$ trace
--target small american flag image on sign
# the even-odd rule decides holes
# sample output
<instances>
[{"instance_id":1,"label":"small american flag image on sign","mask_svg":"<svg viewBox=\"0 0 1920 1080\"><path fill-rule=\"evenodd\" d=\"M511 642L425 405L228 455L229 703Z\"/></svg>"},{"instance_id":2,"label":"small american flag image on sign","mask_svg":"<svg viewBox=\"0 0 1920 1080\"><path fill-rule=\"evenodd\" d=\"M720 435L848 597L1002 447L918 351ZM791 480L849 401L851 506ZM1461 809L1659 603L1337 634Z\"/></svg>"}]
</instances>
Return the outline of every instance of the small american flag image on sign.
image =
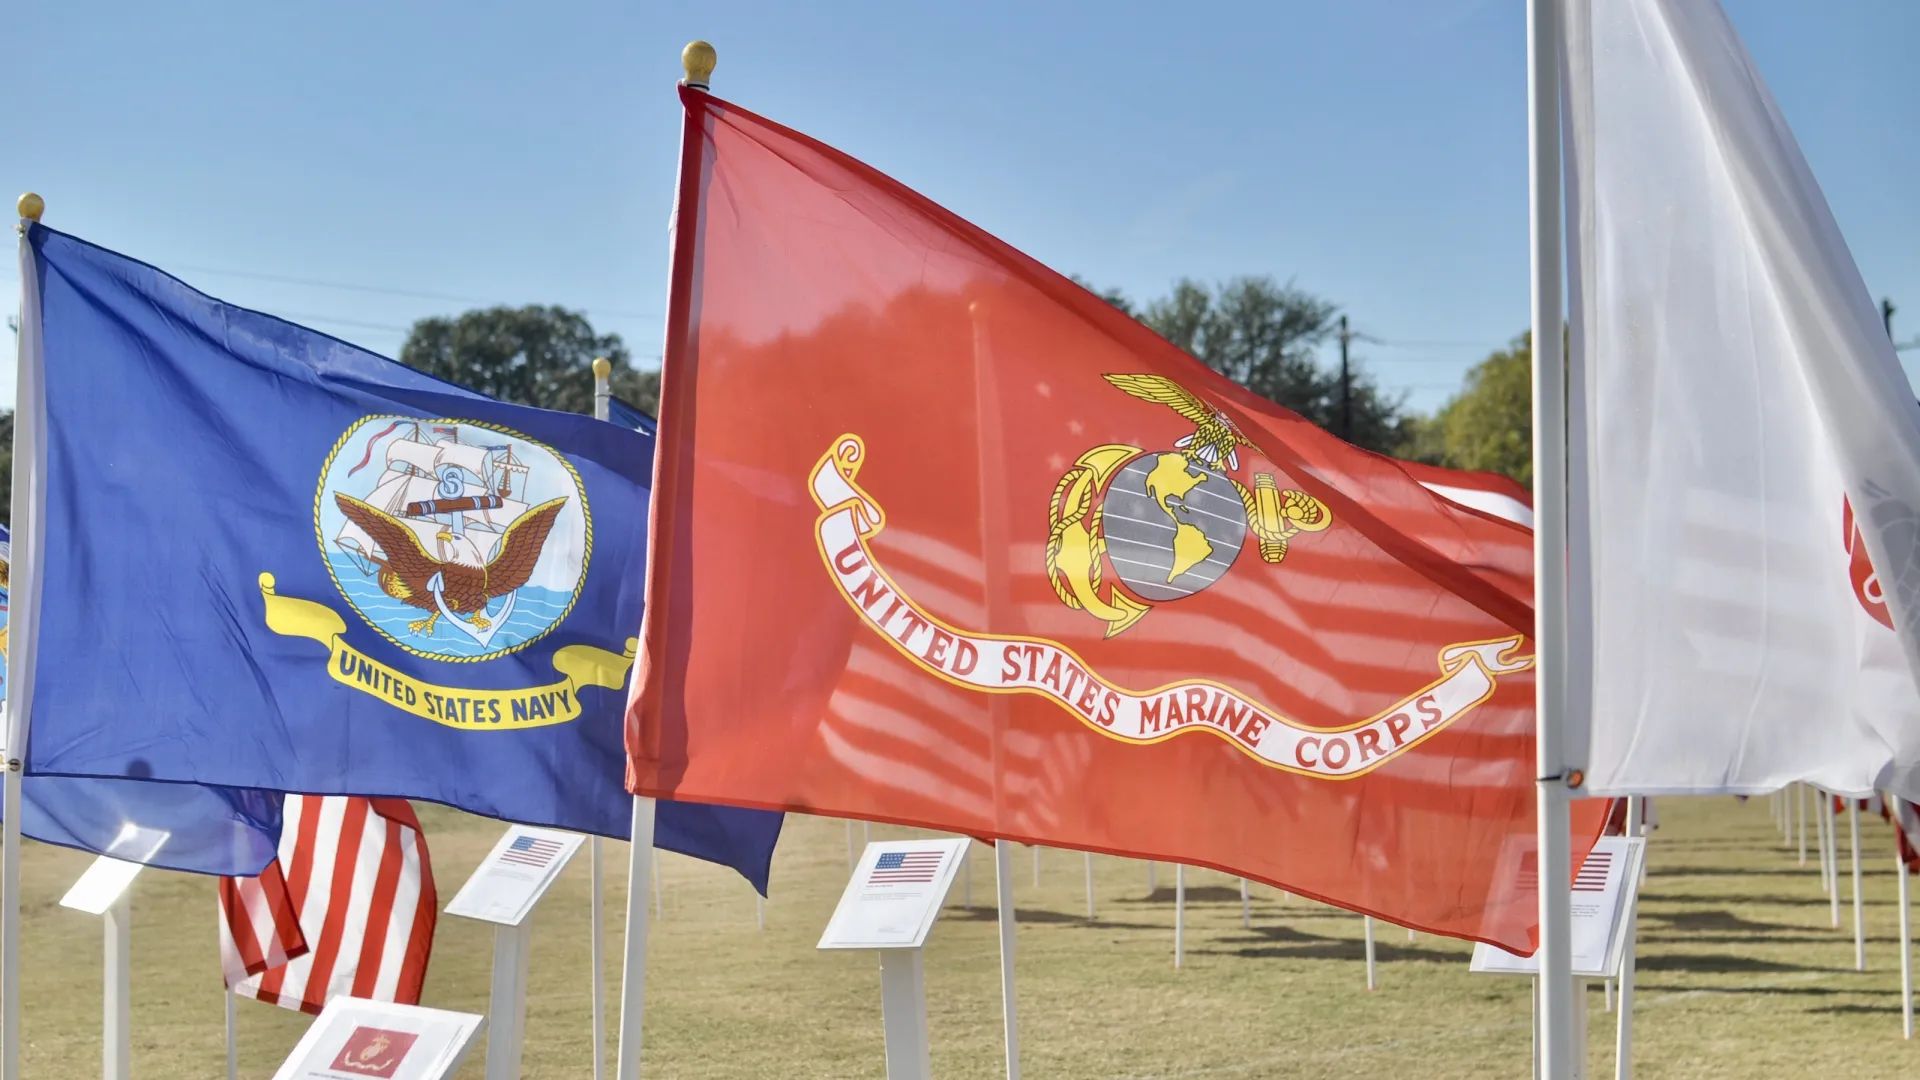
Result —
<instances>
[{"instance_id":1,"label":"small american flag image on sign","mask_svg":"<svg viewBox=\"0 0 1920 1080\"><path fill-rule=\"evenodd\" d=\"M1608 878L1613 855L1611 851L1595 848L1580 867L1572 887L1574 892L1604 892Z\"/></svg>"},{"instance_id":2,"label":"small american flag image on sign","mask_svg":"<svg viewBox=\"0 0 1920 1080\"><path fill-rule=\"evenodd\" d=\"M501 862L537 868L545 868L563 848L559 841L526 835L522 835L514 839L501 856Z\"/></svg>"},{"instance_id":3,"label":"small american flag image on sign","mask_svg":"<svg viewBox=\"0 0 1920 1080\"><path fill-rule=\"evenodd\" d=\"M867 879L867 885L874 886L926 883L933 882L942 862L943 852L939 850L885 852L880 855Z\"/></svg>"}]
</instances>

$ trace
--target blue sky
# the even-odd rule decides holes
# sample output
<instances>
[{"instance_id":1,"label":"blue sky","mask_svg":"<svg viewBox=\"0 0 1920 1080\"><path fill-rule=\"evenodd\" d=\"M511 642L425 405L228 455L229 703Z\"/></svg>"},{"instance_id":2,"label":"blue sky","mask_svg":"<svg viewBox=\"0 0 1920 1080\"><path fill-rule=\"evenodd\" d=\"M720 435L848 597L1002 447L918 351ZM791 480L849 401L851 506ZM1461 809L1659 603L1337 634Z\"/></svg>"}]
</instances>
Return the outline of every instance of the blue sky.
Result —
<instances>
[{"instance_id":1,"label":"blue sky","mask_svg":"<svg viewBox=\"0 0 1920 1080\"><path fill-rule=\"evenodd\" d=\"M220 297L302 321L392 355L412 320L487 303L555 303L587 310L598 327L621 333L644 364L659 353L681 45L706 36L720 51L714 91L867 160L1051 265L1145 299L1178 279L1270 273L1342 303L1356 328L1382 340L1357 349L1381 382L1424 410L1444 402L1466 367L1525 328L1527 305L1523 0L1268 0L1261 2L704 3L289 4L66 1L15 6L0 89L12 126L0 152L0 192L40 191L50 224L157 264ZM1912 0L1724 0L1795 129L1873 291L1905 306L1900 338L1920 337L1920 11ZM0 406L12 398L11 335L0 335ZM10 260L0 288L18 289Z\"/></svg>"}]
</instances>

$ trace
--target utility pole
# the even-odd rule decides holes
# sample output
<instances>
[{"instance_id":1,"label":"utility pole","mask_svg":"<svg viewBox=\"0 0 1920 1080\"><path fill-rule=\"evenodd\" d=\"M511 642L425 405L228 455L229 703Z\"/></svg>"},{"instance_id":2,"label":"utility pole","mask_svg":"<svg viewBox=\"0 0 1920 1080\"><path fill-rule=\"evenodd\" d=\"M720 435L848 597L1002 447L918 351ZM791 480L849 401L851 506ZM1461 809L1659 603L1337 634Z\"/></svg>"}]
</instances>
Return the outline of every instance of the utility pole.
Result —
<instances>
[{"instance_id":1,"label":"utility pole","mask_svg":"<svg viewBox=\"0 0 1920 1080\"><path fill-rule=\"evenodd\" d=\"M1353 436L1352 421L1351 376L1349 358L1349 347L1352 335L1349 330L1348 317L1342 314L1339 321L1341 400L1341 438L1351 443Z\"/></svg>"},{"instance_id":2,"label":"utility pole","mask_svg":"<svg viewBox=\"0 0 1920 1080\"><path fill-rule=\"evenodd\" d=\"M1920 349L1920 337L1905 342L1901 342L1893 339L1892 319L1897 308L1889 298L1883 298L1881 305L1881 311L1885 328L1889 338L1893 343L1896 353L1912 350Z\"/></svg>"}]
</instances>

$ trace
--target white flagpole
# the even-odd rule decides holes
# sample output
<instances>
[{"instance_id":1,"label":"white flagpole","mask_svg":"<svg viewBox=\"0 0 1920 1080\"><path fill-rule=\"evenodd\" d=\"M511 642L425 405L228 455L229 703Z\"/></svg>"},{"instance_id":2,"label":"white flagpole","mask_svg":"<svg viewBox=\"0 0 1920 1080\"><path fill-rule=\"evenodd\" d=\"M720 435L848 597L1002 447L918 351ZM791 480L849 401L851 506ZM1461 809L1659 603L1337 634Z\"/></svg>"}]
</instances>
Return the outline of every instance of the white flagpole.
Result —
<instances>
[{"instance_id":1,"label":"white flagpole","mask_svg":"<svg viewBox=\"0 0 1920 1080\"><path fill-rule=\"evenodd\" d=\"M17 344L17 362L11 521L13 525L9 692L6 704L5 769L0 805L5 821L0 835L0 959L0 1080L18 1080L20 1039L19 1005L20 871L22 784L32 706L40 583L43 490L44 404L41 382L42 349L40 308L35 260L28 236L30 224L39 221L45 204L37 194L26 193L16 201L20 219L19 268L21 291Z\"/></svg>"},{"instance_id":2,"label":"white flagpole","mask_svg":"<svg viewBox=\"0 0 1920 1080\"><path fill-rule=\"evenodd\" d=\"M963 860L962 872L964 876L963 893L963 907L969 910L973 908L972 893L972 880L971 857L974 844L970 841L962 858Z\"/></svg>"},{"instance_id":3,"label":"white flagpole","mask_svg":"<svg viewBox=\"0 0 1920 1080\"><path fill-rule=\"evenodd\" d=\"M632 801L630 859L627 884L626 936L622 964L621 1009L616 1068L617 1080L637 1080L640 1069L641 1040L644 1011L645 974L649 920L645 889L654 858L653 842L656 808L655 799L635 795Z\"/></svg>"},{"instance_id":4,"label":"white flagpole","mask_svg":"<svg viewBox=\"0 0 1920 1080\"><path fill-rule=\"evenodd\" d=\"M1839 879L1838 874L1838 854L1837 814L1830 794L1823 794L1824 816L1827 820L1829 868L1828 866L1831 927L1837 930L1841 925Z\"/></svg>"},{"instance_id":5,"label":"white flagpole","mask_svg":"<svg viewBox=\"0 0 1920 1080\"><path fill-rule=\"evenodd\" d=\"M1820 869L1823 891L1831 897L1833 884L1830 862L1831 857L1830 818L1830 800L1824 791L1814 788L1813 811L1819 845Z\"/></svg>"},{"instance_id":6,"label":"white flagpole","mask_svg":"<svg viewBox=\"0 0 1920 1080\"><path fill-rule=\"evenodd\" d=\"M1088 921L1094 921L1096 917L1094 875L1093 856L1091 852L1084 853L1087 912Z\"/></svg>"},{"instance_id":7,"label":"white flagpole","mask_svg":"<svg viewBox=\"0 0 1920 1080\"><path fill-rule=\"evenodd\" d=\"M1185 877L1184 872L1184 864L1176 864L1175 952L1175 966L1177 970L1183 968L1184 950Z\"/></svg>"},{"instance_id":8,"label":"white flagpole","mask_svg":"<svg viewBox=\"0 0 1920 1080\"><path fill-rule=\"evenodd\" d=\"M1858 805L1860 800L1849 798L1848 803L1850 834L1850 858L1852 882L1852 900L1856 971L1864 972L1866 968L1865 945L1863 919L1862 875Z\"/></svg>"},{"instance_id":9,"label":"white flagpole","mask_svg":"<svg viewBox=\"0 0 1920 1080\"><path fill-rule=\"evenodd\" d=\"M630 822L630 858L626 886L627 912L623 955L619 1030L615 1071L616 1080L637 1080L640 1072L644 1012L645 978L649 916L644 896L647 884L653 876L656 803L651 797L634 796ZM693 41L683 51L684 85L704 90L717 60L712 46L704 41ZM690 258L692 253L675 250L675 258ZM681 209L676 198L674 217L677 222ZM669 303L669 332L674 317Z\"/></svg>"},{"instance_id":10,"label":"white flagpole","mask_svg":"<svg viewBox=\"0 0 1920 1080\"><path fill-rule=\"evenodd\" d=\"M1366 988L1370 991L1377 989L1376 966L1376 953L1374 923L1372 916L1363 916L1366 981Z\"/></svg>"},{"instance_id":11,"label":"white flagpole","mask_svg":"<svg viewBox=\"0 0 1920 1080\"><path fill-rule=\"evenodd\" d=\"M1541 1060L1544 1080L1572 1080L1574 1072L1574 1010L1585 1005L1575 1000L1571 964L1569 789L1579 784L1569 772L1563 739L1568 634L1566 377L1564 359L1560 53L1562 0L1528 0L1528 75L1533 437L1532 446L1535 505L1537 834L1539 850Z\"/></svg>"},{"instance_id":12,"label":"white flagpole","mask_svg":"<svg viewBox=\"0 0 1920 1080\"><path fill-rule=\"evenodd\" d=\"M1795 796L1794 803L1796 808L1798 837L1798 865L1802 867L1807 866L1807 818L1806 803L1807 799L1806 784L1800 783L1794 786Z\"/></svg>"},{"instance_id":13,"label":"white flagpole","mask_svg":"<svg viewBox=\"0 0 1920 1080\"><path fill-rule=\"evenodd\" d=\"M1910 877L1906 861L1896 847L1895 858L1897 865L1903 1034L1905 1039L1912 1040L1914 1032L1914 1009L1911 934Z\"/></svg>"},{"instance_id":14,"label":"white flagpole","mask_svg":"<svg viewBox=\"0 0 1920 1080\"><path fill-rule=\"evenodd\" d=\"M1895 832L1895 847L1896 877L1898 889L1900 957L1903 1037L1910 1041L1913 1037L1913 1006L1909 871L1903 853L1901 840L1906 836L1905 825L1906 817L1901 801L1890 792L1883 792L1882 796Z\"/></svg>"},{"instance_id":15,"label":"white flagpole","mask_svg":"<svg viewBox=\"0 0 1920 1080\"><path fill-rule=\"evenodd\" d=\"M594 1080L604 1080L605 1060L605 982L603 860L602 840L598 835L590 837L591 889L591 992L592 1063Z\"/></svg>"},{"instance_id":16,"label":"white flagpole","mask_svg":"<svg viewBox=\"0 0 1920 1080\"><path fill-rule=\"evenodd\" d=\"M1636 965L1638 888L1629 897L1627 914L1627 931L1618 984L1618 1010L1616 1034L1616 1080L1629 1080L1632 1074L1633 1007ZM1629 796L1627 804L1625 835L1630 838L1645 835L1642 820L1645 802L1643 797Z\"/></svg>"},{"instance_id":17,"label":"white flagpole","mask_svg":"<svg viewBox=\"0 0 1920 1080\"><path fill-rule=\"evenodd\" d=\"M229 990L224 993L225 1003L225 1034L226 1072L227 1080L237 1080L237 1062L236 1003L235 995Z\"/></svg>"},{"instance_id":18,"label":"white flagpole","mask_svg":"<svg viewBox=\"0 0 1920 1080\"><path fill-rule=\"evenodd\" d=\"M591 966L591 1024L593 1080L605 1080L605 977L604 930L603 839L594 834L589 839L591 878ZM594 391L594 417L602 421L610 421L610 359L603 357L593 359Z\"/></svg>"},{"instance_id":19,"label":"white flagpole","mask_svg":"<svg viewBox=\"0 0 1920 1080\"><path fill-rule=\"evenodd\" d=\"M995 853L997 893L997 917L999 929L1007 1080L1019 1080L1019 1064L1016 1003L1014 984L1015 913L1011 881L1011 842L1004 840L995 840Z\"/></svg>"}]
</instances>

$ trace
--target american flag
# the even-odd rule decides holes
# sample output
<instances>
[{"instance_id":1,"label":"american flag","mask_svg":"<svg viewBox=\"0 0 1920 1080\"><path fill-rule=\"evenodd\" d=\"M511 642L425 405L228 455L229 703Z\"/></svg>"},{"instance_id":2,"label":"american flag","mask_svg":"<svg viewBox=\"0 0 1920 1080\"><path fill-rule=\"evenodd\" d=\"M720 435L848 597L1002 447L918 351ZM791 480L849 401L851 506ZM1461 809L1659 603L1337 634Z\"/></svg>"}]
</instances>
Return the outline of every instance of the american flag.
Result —
<instances>
[{"instance_id":1,"label":"american flag","mask_svg":"<svg viewBox=\"0 0 1920 1080\"><path fill-rule=\"evenodd\" d=\"M1891 810L1882 801L1881 812L1895 827L1899 857L1904 860L1910 871L1920 871L1920 807L1905 799L1894 797Z\"/></svg>"},{"instance_id":2,"label":"american flag","mask_svg":"<svg viewBox=\"0 0 1920 1080\"><path fill-rule=\"evenodd\" d=\"M895 851L881 854L868 878L868 885L886 885L920 883L928 883L934 880L942 861L943 853L938 850L922 851Z\"/></svg>"},{"instance_id":3,"label":"american flag","mask_svg":"<svg viewBox=\"0 0 1920 1080\"><path fill-rule=\"evenodd\" d=\"M1539 876L1538 869L1538 853L1533 850L1521 854L1517 883L1517 887L1520 892L1537 892Z\"/></svg>"},{"instance_id":4,"label":"american flag","mask_svg":"<svg viewBox=\"0 0 1920 1080\"><path fill-rule=\"evenodd\" d=\"M1581 865L1571 889L1575 892L1604 892L1613 857L1613 852L1595 847Z\"/></svg>"},{"instance_id":5,"label":"american flag","mask_svg":"<svg viewBox=\"0 0 1920 1080\"><path fill-rule=\"evenodd\" d=\"M526 866L543 870L563 848L559 841L527 835L522 835L515 838L500 857L502 862Z\"/></svg>"},{"instance_id":6,"label":"american flag","mask_svg":"<svg viewBox=\"0 0 1920 1080\"><path fill-rule=\"evenodd\" d=\"M279 857L258 877L221 879L219 891L222 966L230 992L317 1015L331 997L343 995L418 1005L439 908L427 847L416 816L405 799L289 795L286 799Z\"/></svg>"}]
</instances>

